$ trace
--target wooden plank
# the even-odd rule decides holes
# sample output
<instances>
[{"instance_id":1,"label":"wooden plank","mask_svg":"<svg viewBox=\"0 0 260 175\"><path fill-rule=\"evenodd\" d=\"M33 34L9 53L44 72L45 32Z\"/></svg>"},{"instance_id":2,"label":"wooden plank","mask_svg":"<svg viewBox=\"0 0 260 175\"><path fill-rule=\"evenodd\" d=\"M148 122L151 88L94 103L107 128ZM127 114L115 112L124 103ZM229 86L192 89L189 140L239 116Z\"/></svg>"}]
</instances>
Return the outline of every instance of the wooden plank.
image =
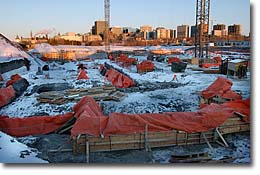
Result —
<instances>
[{"instance_id":1,"label":"wooden plank","mask_svg":"<svg viewBox=\"0 0 260 175\"><path fill-rule=\"evenodd\" d=\"M89 144L88 135L86 135L86 163L89 163L89 152L90 154Z\"/></svg>"},{"instance_id":2,"label":"wooden plank","mask_svg":"<svg viewBox=\"0 0 260 175\"><path fill-rule=\"evenodd\" d=\"M226 146L224 147L229 147L229 146L222 135L218 129L217 127L216 130L216 131L219 136L224 144Z\"/></svg>"}]
</instances>

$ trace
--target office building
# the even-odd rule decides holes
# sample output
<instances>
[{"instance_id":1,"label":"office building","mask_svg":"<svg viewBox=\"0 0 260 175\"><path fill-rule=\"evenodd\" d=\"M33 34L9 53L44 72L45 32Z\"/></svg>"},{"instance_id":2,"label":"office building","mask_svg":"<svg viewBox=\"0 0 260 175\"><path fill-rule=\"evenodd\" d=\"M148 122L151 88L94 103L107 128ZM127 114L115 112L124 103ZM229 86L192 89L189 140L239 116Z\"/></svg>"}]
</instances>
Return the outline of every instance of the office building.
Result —
<instances>
[{"instance_id":1,"label":"office building","mask_svg":"<svg viewBox=\"0 0 260 175\"><path fill-rule=\"evenodd\" d=\"M184 39L189 37L189 26L187 25L180 25L182 26L177 26L177 38L180 39Z\"/></svg>"},{"instance_id":2,"label":"office building","mask_svg":"<svg viewBox=\"0 0 260 175\"><path fill-rule=\"evenodd\" d=\"M241 25L239 25L233 24L235 25L228 26L228 35L231 35L236 36L241 35L242 30Z\"/></svg>"}]
</instances>

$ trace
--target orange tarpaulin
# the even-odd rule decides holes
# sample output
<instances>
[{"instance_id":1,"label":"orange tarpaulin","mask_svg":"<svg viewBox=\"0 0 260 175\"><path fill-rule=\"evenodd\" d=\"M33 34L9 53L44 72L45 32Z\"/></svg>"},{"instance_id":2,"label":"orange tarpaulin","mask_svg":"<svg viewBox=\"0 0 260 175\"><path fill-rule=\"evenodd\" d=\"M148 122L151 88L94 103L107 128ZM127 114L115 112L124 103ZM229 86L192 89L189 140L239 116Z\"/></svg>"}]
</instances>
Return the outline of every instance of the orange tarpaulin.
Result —
<instances>
[{"instance_id":1,"label":"orange tarpaulin","mask_svg":"<svg viewBox=\"0 0 260 175\"><path fill-rule=\"evenodd\" d=\"M128 134L144 132L146 124L150 132L159 131L169 131L174 129L190 133L197 132L201 132L216 128L222 124L236 112L237 112L245 116L243 121L248 122L250 121L250 99L244 100L237 100L220 104L215 104L213 103L204 107L196 112L173 112L157 114L134 114L112 113L108 116L104 115L102 110L100 107L92 97L85 96L73 107L74 115L71 112L64 115L36 117L20 118L16 118L0 117L0 130L14 136L22 136L38 134L45 134L54 131L60 127L73 116L77 119L71 131L71 136L75 137L81 134L87 134L95 136L103 135L107 136L115 134ZM207 97L218 94L222 95L229 91L232 85L231 81L221 77L220 77L202 93ZM113 71L113 69L108 71Z\"/></svg>"},{"instance_id":2,"label":"orange tarpaulin","mask_svg":"<svg viewBox=\"0 0 260 175\"><path fill-rule=\"evenodd\" d=\"M106 71L106 75L104 75L108 77L107 78L112 84L118 88L126 88L133 87L135 83L134 82L134 81L125 75L112 68L110 68L110 69Z\"/></svg>"},{"instance_id":3,"label":"orange tarpaulin","mask_svg":"<svg viewBox=\"0 0 260 175\"><path fill-rule=\"evenodd\" d=\"M71 135L72 137L76 137L78 135L83 133L87 133L91 135L98 135L102 134L102 132L107 123L108 117L104 115L100 107L93 98L89 97L84 97L73 107L74 113L75 111L75 116L77 119L71 131Z\"/></svg>"},{"instance_id":4,"label":"orange tarpaulin","mask_svg":"<svg viewBox=\"0 0 260 175\"><path fill-rule=\"evenodd\" d=\"M212 83L209 87L202 91L201 94L204 99L208 99L218 95L219 96L220 96L227 99L236 100L242 99L242 96L238 94L231 90L231 88L233 84L231 80L222 77L218 77L216 81Z\"/></svg>"},{"instance_id":5,"label":"orange tarpaulin","mask_svg":"<svg viewBox=\"0 0 260 175\"><path fill-rule=\"evenodd\" d=\"M11 80L8 80L6 84L6 86L12 85L17 81L23 78L18 74L16 74L11 76Z\"/></svg>"},{"instance_id":6,"label":"orange tarpaulin","mask_svg":"<svg viewBox=\"0 0 260 175\"><path fill-rule=\"evenodd\" d=\"M183 131L190 133L207 131L208 130L213 129L224 123L235 111L246 115L250 114L250 106L245 105L243 101L238 102L224 105L214 104L209 105L200 110L196 112L177 112L157 114L131 114L113 113L109 115L109 119L106 127L103 133L104 135L123 134L128 134L137 132L145 132L145 126L148 125L149 131L153 132L160 131L169 131L173 129ZM249 121L249 116L248 117L246 121ZM237 108L238 105L241 108Z\"/></svg>"},{"instance_id":7,"label":"orange tarpaulin","mask_svg":"<svg viewBox=\"0 0 260 175\"><path fill-rule=\"evenodd\" d=\"M13 87L14 86L9 86L5 88L0 88L0 107L4 106L10 102L15 96L15 91Z\"/></svg>"},{"instance_id":8,"label":"orange tarpaulin","mask_svg":"<svg viewBox=\"0 0 260 175\"><path fill-rule=\"evenodd\" d=\"M207 68L216 67L220 66L220 63L203 63L198 66L202 68Z\"/></svg>"},{"instance_id":9,"label":"orange tarpaulin","mask_svg":"<svg viewBox=\"0 0 260 175\"><path fill-rule=\"evenodd\" d=\"M99 106L93 98L86 96L77 104L73 108L77 119L71 131L71 136L75 137L81 134L87 134L95 136L100 136L101 134L107 136L115 134L129 134L133 133L144 132L146 124L148 127L149 131L169 131L174 129L190 133L197 132L201 132L213 129L224 123L228 118L232 116L234 112L238 112L246 116L245 122L249 122L250 118L250 100L240 100L229 102L222 104L210 104L196 112L176 112L157 114L133 114L113 113L108 116L110 117L105 116ZM66 115L36 117L20 118L16 118L0 117L0 130L14 136L22 136L38 134L46 134L54 131L60 127L74 115L71 113L64 114Z\"/></svg>"},{"instance_id":10,"label":"orange tarpaulin","mask_svg":"<svg viewBox=\"0 0 260 175\"><path fill-rule=\"evenodd\" d=\"M136 62L137 62L135 58L128 58L126 55L122 54L121 54L119 58L120 59L116 59L117 62L122 62L125 66L130 65L136 64Z\"/></svg>"},{"instance_id":11,"label":"orange tarpaulin","mask_svg":"<svg viewBox=\"0 0 260 175\"><path fill-rule=\"evenodd\" d=\"M138 72L140 72L153 71L155 67L153 62L148 60L146 60L140 63L141 64L136 65Z\"/></svg>"},{"instance_id":12,"label":"orange tarpaulin","mask_svg":"<svg viewBox=\"0 0 260 175\"><path fill-rule=\"evenodd\" d=\"M66 123L73 115L72 113L67 113L63 115L51 116L36 116L24 118L11 118L4 116L0 116L0 130L12 136L16 136L19 137L31 135L42 134L46 134L54 131Z\"/></svg>"},{"instance_id":13,"label":"orange tarpaulin","mask_svg":"<svg viewBox=\"0 0 260 175\"><path fill-rule=\"evenodd\" d=\"M196 112L177 112L157 114L134 114L112 113L107 117L101 113L101 109L94 100L90 97L84 97L81 102L78 103L79 109L78 107L74 108L75 114L79 113L76 126L75 124L71 132L73 137L74 137L80 134L88 134L98 136L101 134L107 136L115 134L129 134L139 132L144 132L145 126L148 125L149 131L169 131L174 129L177 130L185 131L189 133L197 132L201 132L213 129L224 123L228 118L232 116L234 112L238 112L247 116L245 121L249 121L250 111L250 100L239 100L232 102L228 102L224 104L212 104L205 107ZM86 110L81 110L80 108L84 108Z\"/></svg>"},{"instance_id":14,"label":"orange tarpaulin","mask_svg":"<svg viewBox=\"0 0 260 175\"><path fill-rule=\"evenodd\" d=\"M171 65L172 63L173 62L178 63L182 61L178 58L176 57L171 57L169 58L168 59L168 65Z\"/></svg>"}]
</instances>

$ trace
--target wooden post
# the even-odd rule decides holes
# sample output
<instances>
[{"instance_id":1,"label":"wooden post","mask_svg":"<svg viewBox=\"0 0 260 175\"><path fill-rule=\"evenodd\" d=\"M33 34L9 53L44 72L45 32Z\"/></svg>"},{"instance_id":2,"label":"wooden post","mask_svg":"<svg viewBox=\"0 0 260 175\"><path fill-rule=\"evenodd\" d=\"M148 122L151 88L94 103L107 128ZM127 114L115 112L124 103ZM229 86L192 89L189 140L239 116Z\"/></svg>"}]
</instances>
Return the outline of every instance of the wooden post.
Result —
<instances>
[{"instance_id":1,"label":"wooden post","mask_svg":"<svg viewBox=\"0 0 260 175\"><path fill-rule=\"evenodd\" d=\"M148 125L145 125L145 139L144 137L145 141L145 151L149 152L150 150L149 142L148 137Z\"/></svg>"},{"instance_id":2,"label":"wooden post","mask_svg":"<svg viewBox=\"0 0 260 175\"><path fill-rule=\"evenodd\" d=\"M211 150L215 153L215 151L209 142L204 133L201 133L207 144Z\"/></svg>"},{"instance_id":3,"label":"wooden post","mask_svg":"<svg viewBox=\"0 0 260 175\"><path fill-rule=\"evenodd\" d=\"M88 136L86 133L86 163L89 163L89 143Z\"/></svg>"}]
</instances>

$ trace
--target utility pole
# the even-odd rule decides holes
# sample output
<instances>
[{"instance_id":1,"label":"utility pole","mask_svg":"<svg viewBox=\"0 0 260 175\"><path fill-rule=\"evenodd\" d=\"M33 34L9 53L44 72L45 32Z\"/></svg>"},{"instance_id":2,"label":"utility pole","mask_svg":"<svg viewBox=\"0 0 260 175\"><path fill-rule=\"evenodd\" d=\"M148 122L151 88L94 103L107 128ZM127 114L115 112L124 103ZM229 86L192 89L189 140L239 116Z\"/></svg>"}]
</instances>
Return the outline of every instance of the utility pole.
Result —
<instances>
[{"instance_id":1,"label":"utility pole","mask_svg":"<svg viewBox=\"0 0 260 175\"><path fill-rule=\"evenodd\" d=\"M195 44L195 57L204 58L208 58L208 54L209 38L209 23L210 5L210 0L196 0L196 25Z\"/></svg>"},{"instance_id":2,"label":"utility pole","mask_svg":"<svg viewBox=\"0 0 260 175\"><path fill-rule=\"evenodd\" d=\"M110 23L110 0L104 0L104 4L105 18L105 27L104 38L105 46L105 50L108 54L110 51L110 37L109 33Z\"/></svg>"}]
</instances>

